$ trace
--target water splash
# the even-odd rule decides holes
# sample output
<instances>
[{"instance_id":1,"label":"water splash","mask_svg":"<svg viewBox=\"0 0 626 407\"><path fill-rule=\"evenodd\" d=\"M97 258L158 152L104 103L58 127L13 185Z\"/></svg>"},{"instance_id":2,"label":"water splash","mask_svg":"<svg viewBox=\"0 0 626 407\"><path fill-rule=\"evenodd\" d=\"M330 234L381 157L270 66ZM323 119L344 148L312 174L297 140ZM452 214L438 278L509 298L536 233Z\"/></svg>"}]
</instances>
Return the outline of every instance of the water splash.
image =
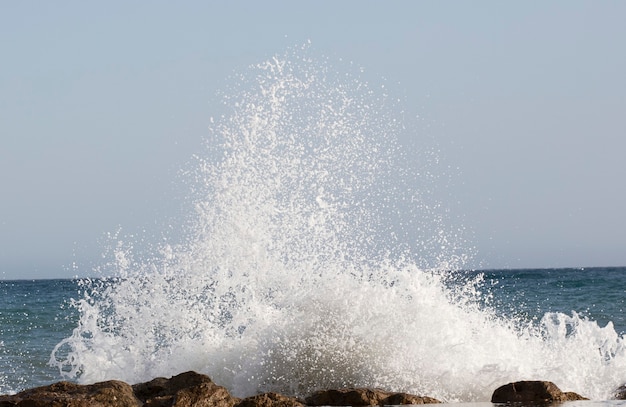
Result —
<instances>
[{"instance_id":1,"label":"water splash","mask_svg":"<svg viewBox=\"0 0 626 407\"><path fill-rule=\"evenodd\" d=\"M609 326L602 328L575 315L549 314L537 325L498 316L490 306L481 278L466 279L450 270L462 269L467 255L460 231L447 227L445 210L432 201L425 190L415 189L425 170L403 152L395 140L405 129L395 113L397 108L355 76L332 71L329 64L312 59L303 49L252 67L237 79L238 87L225 97L226 113L214 124L208 157L199 157L194 179L195 213L186 240L178 244L162 244L153 255L140 256L121 240L111 249L112 278L84 282L84 297L73 303L82 316L72 336L57 345L50 360L64 375L87 382L114 378L134 382L194 370L206 373L240 397L272 390L300 396L321 387L371 386L432 396L447 401L487 400L495 387L517 379L545 379L595 398L605 398L626 371L623 341Z\"/></svg>"}]
</instances>

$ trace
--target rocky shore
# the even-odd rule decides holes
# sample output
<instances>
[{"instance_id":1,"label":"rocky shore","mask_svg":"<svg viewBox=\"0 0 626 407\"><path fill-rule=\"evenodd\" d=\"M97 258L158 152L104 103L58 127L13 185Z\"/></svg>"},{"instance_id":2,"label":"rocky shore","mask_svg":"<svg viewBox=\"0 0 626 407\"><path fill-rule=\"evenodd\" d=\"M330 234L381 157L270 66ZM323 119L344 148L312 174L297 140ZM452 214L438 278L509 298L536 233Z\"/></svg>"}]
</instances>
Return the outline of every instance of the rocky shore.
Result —
<instances>
[{"instance_id":1,"label":"rocky shore","mask_svg":"<svg viewBox=\"0 0 626 407\"><path fill-rule=\"evenodd\" d=\"M274 393L265 393L242 399L234 397L223 387L214 383L208 376L194 372L186 372L170 378L157 378L148 382L131 385L124 382L115 380L86 385L81 385L69 382L60 382L50 385L26 390L14 395L0 395L0 407L18 406L23 407L190 407L293 407L316 406L372 406L428 404L441 402L431 397L364 388L329 389L318 391L303 399ZM491 402L496 403L547 403L586 399L573 392L563 392L551 382L539 381L525 381L506 384L495 390Z\"/></svg>"}]
</instances>

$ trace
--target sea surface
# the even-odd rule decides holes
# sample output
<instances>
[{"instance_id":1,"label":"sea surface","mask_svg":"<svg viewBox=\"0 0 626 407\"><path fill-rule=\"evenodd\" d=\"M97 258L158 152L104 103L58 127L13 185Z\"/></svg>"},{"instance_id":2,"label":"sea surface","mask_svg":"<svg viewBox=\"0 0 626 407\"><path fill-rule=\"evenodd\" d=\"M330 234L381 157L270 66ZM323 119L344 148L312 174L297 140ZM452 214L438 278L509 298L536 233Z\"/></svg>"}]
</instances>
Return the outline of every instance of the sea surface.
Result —
<instances>
[{"instance_id":1,"label":"sea surface","mask_svg":"<svg viewBox=\"0 0 626 407\"><path fill-rule=\"evenodd\" d=\"M496 311L496 315L529 324L537 324L545 317L570 319L570 324L565 327L572 339L580 335L581 347L587 340L601 344L606 339L601 336L603 329L616 336L621 344L626 330L626 267L593 267L587 268L496 270L458 272L470 279L482 274L484 299ZM54 347L64 339L71 336L78 323L79 313L70 303L83 297L84 287L76 280L19 280L15 281L0 281L0 394L12 393L28 388L67 379L60 374L58 367L49 365ZM611 364L611 358L624 357L622 348L619 353L607 356L606 365ZM582 375L586 373L583 365L578 374ZM580 389L562 388L566 390L580 391ZM615 382L613 386L617 387L621 383ZM500 381L505 384L507 377ZM534 379L544 379L539 375ZM441 324L449 323L442 319Z\"/></svg>"},{"instance_id":2,"label":"sea surface","mask_svg":"<svg viewBox=\"0 0 626 407\"><path fill-rule=\"evenodd\" d=\"M205 146L182 173L189 190L187 214L159 237L114 235L103 249L102 263L92 271L79 270L96 278L83 280L0 281L0 394L65 379L85 383L114 379L135 383L192 370L206 374L239 398L269 391L304 396L319 388L374 387L430 396L448 403L485 403L498 386L517 380L550 380L563 389L606 403L618 386L626 383L625 308L626 268L594 268L466 271L475 253L467 232L447 201L455 192L440 193L449 181L435 149L418 142L423 139L399 101L379 85L371 86L360 78L360 68L348 63L335 65L315 57L305 45L249 67L224 82L223 107L212 119Z\"/></svg>"}]
</instances>

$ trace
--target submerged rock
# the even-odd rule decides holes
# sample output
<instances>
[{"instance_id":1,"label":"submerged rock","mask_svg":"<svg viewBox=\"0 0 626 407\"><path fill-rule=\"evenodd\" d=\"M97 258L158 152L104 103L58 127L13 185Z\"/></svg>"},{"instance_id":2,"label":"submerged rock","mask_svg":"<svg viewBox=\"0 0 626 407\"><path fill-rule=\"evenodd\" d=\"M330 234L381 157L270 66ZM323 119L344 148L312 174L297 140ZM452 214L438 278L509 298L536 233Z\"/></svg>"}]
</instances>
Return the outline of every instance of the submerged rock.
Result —
<instances>
[{"instance_id":1,"label":"submerged rock","mask_svg":"<svg viewBox=\"0 0 626 407\"><path fill-rule=\"evenodd\" d=\"M574 392L562 392L554 383L547 381L519 381L502 386L495 390L491 399L491 403L514 403L518 402L533 403L545 403L580 400L588 400Z\"/></svg>"},{"instance_id":2,"label":"submerged rock","mask_svg":"<svg viewBox=\"0 0 626 407\"><path fill-rule=\"evenodd\" d=\"M439 403L441 402L433 398L401 393L387 392L379 389L359 388L348 388L342 389L321 390L314 393L305 399L306 404L310 406L375 406L390 405L413 404L424 404Z\"/></svg>"}]
</instances>

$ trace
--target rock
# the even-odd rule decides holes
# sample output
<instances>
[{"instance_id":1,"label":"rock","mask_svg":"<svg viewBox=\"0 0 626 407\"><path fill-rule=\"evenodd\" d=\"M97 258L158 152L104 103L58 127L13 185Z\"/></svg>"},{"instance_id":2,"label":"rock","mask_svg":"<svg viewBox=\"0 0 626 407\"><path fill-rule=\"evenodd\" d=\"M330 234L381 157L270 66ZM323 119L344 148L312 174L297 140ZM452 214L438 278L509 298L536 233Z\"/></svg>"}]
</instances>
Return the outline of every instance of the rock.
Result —
<instances>
[{"instance_id":1,"label":"rock","mask_svg":"<svg viewBox=\"0 0 626 407\"><path fill-rule=\"evenodd\" d=\"M546 403L567 401L580 400L587 400L587 399L573 392L562 392L554 383L547 381L519 381L502 386L495 390L491 399L491 403L506 403L515 402Z\"/></svg>"},{"instance_id":2,"label":"rock","mask_svg":"<svg viewBox=\"0 0 626 407\"><path fill-rule=\"evenodd\" d=\"M11 396L0 396L0 407L16 406L21 407L135 407L142 406L141 401L136 398L130 385L120 381L107 381L90 385L80 385L69 382L60 382L47 386L30 389Z\"/></svg>"},{"instance_id":3,"label":"rock","mask_svg":"<svg viewBox=\"0 0 626 407\"><path fill-rule=\"evenodd\" d=\"M419 396L406 393L392 393L390 396L383 400L383 405L404 405L425 404L429 404L442 403L438 400L430 397L424 396Z\"/></svg>"},{"instance_id":4,"label":"rock","mask_svg":"<svg viewBox=\"0 0 626 407\"><path fill-rule=\"evenodd\" d=\"M586 400L590 400L587 398L582 396L577 393L573 392L565 392L563 393L565 397L563 401L569 401Z\"/></svg>"},{"instance_id":5,"label":"rock","mask_svg":"<svg viewBox=\"0 0 626 407\"><path fill-rule=\"evenodd\" d=\"M357 388L353 389L347 388L345 389L339 389L321 390L317 391L306 398L306 404L310 406L357 406L378 405L380 401L380 394L372 390L363 388Z\"/></svg>"},{"instance_id":6,"label":"rock","mask_svg":"<svg viewBox=\"0 0 626 407\"><path fill-rule=\"evenodd\" d=\"M185 407L283 407L330 406L371 406L439 403L436 399L403 393L388 392L377 389L357 388L318 391L305 400L274 393L265 393L243 399L233 398L224 387L216 385L208 376L194 372L186 372L170 378L156 378L148 382L132 385L114 380L88 385L81 385L69 382L60 382L51 385L26 390L15 395L0 396L0 407Z\"/></svg>"},{"instance_id":7,"label":"rock","mask_svg":"<svg viewBox=\"0 0 626 407\"><path fill-rule=\"evenodd\" d=\"M234 407L240 400L231 396L226 389L213 383L208 376L192 372L186 372L168 379L164 378L157 378L149 382L132 385L119 381L110 381L88 385L83 385L67 382L61 382L51 385L27 390L12 396L0 396L0 407L16 406L21 407L151 407ZM285 404L284 407L292 407Z\"/></svg>"},{"instance_id":8,"label":"rock","mask_svg":"<svg viewBox=\"0 0 626 407\"><path fill-rule=\"evenodd\" d=\"M134 384L132 387L137 398L143 402L145 407L185 407L189 406L200 407L208 406L215 407L232 407L240 401L239 399L232 397L224 387L216 385L208 376L194 372L186 372L173 377L169 379L163 378L157 378L145 383Z\"/></svg>"},{"instance_id":9,"label":"rock","mask_svg":"<svg viewBox=\"0 0 626 407\"><path fill-rule=\"evenodd\" d=\"M376 389L360 388L348 388L344 389L319 390L306 398L306 404L310 406L377 406L388 405L411 404L420 404L441 403L437 400L429 397L424 397L402 393L398 393L388 392Z\"/></svg>"},{"instance_id":10,"label":"rock","mask_svg":"<svg viewBox=\"0 0 626 407\"><path fill-rule=\"evenodd\" d=\"M619 400L626 400L626 384L621 385L621 386L614 390L612 397L612 399Z\"/></svg>"},{"instance_id":11,"label":"rock","mask_svg":"<svg viewBox=\"0 0 626 407\"><path fill-rule=\"evenodd\" d=\"M294 397L289 397L273 392L269 392L246 398L241 401L236 407L305 407L304 402Z\"/></svg>"}]
</instances>

